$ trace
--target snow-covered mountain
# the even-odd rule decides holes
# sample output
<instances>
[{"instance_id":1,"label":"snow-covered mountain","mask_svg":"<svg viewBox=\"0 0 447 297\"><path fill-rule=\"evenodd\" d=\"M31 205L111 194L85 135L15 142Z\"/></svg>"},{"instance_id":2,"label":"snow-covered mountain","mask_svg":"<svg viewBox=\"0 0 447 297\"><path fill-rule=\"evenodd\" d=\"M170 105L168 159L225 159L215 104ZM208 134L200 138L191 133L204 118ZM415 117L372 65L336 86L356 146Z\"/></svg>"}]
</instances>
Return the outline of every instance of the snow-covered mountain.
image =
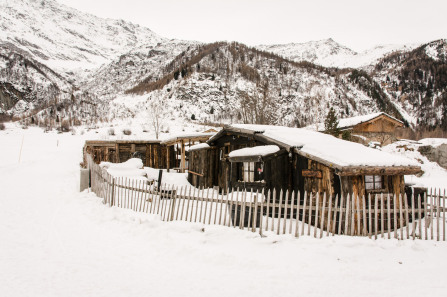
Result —
<instances>
[{"instance_id":1,"label":"snow-covered mountain","mask_svg":"<svg viewBox=\"0 0 447 297\"><path fill-rule=\"evenodd\" d=\"M402 51L408 51L414 49L419 44L399 45L380 45L361 52L354 51L344 46L330 38L324 40L305 42L307 43L294 43L275 45L263 45L257 46L258 49L271 52L290 60L297 62L306 61L327 67L349 68L359 68L374 65L380 59L393 52Z\"/></svg>"},{"instance_id":2,"label":"snow-covered mountain","mask_svg":"<svg viewBox=\"0 0 447 297\"><path fill-rule=\"evenodd\" d=\"M447 131L447 39L441 39L423 45L409 52L397 52L389 55L381 60L375 65L371 75L376 82L380 83L382 88L390 100L401 112L409 122L415 126L430 127L430 128L439 127Z\"/></svg>"},{"instance_id":3,"label":"snow-covered mountain","mask_svg":"<svg viewBox=\"0 0 447 297\"><path fill-rule=\"evenodd\" d=\"M174 117L194 118L206 122L257 122L261 121L292 126L302 126L322 121L330 107L334 107L340 117L383 111L414 125L447 127L447 113L445 41L438 41L412 49L416 46L378 46L363 53L358 53L330 39L299 44L267 45L251 48L239 43L222 42L207 44L191 41L171 40L158 36L149 29L120 20L103 19L72 9L52 0L0 0L0 114L34 117L38 111L42 120L49 118L78 117L80 121L93 121L134 116L147 110L150 102L162 102L169 116ZM260 120L258 110L262 110L266 117Z\"/></svg>"},{"instance_id":4,"label":"snow-covered mountain","mask_svg":"<svg viewBox=\"0 0 447 297\"><path fill-rule=\"evenodd\" d=\"M0 0L0 42L11 44L29 54L32 58L71 80L75 79L92 69L96 69L101 65L110 61L121 54L141 45L155 45L166 40L147 28L121 20L105 19L94 16L63 5L53 0Z\"/></svg>"}]
</instances>

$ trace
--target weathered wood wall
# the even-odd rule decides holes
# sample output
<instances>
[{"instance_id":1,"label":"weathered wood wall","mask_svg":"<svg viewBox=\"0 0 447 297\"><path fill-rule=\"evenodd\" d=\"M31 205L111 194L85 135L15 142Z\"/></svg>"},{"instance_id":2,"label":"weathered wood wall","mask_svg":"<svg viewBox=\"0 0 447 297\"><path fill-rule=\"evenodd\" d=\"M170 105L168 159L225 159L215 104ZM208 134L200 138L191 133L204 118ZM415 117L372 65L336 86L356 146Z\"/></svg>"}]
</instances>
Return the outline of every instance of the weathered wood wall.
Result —
<instances>
[{"instance_id":1,"label":"weathered wood wall","mask_svg":"<svg viewBox=\"0 0 447 297\"><path fill-rule=\"evenodd\" d=\"M130 141L87 141L84 147L84 160L86 154L92 154L95 163L98 164L104 161L115 163L124 162L134 157L139 158L143 161L144 166L156 168L166 168L166 149L160 143L137 141L134 142Z\"/></svg>"},{"instance_id":2,"label":"weathered wood wall","mask_svg":"<svg viewBox=\"0 0 447 297\"><path fill-rule=\"evenodd\" d=\"M355 132L380 132L393 133L397 127L402 126L393 121L386 118L386 117L383 116L378 119L374 121L364 123L354 126L352 131Z\"/></svg>"},{"instance_id":3,"label":"weathered wood wall","mask_svg":"<svg viewBox=\"0 0 447 297\"><path fill-rule=\"evenodd\" d=\"M205 149L190 151L189 154L189 166L188 181L195 187L212 188L217 182L218 173L217 169L218 156L216 148L213 147Z\"/></svg>"}]
</instances>

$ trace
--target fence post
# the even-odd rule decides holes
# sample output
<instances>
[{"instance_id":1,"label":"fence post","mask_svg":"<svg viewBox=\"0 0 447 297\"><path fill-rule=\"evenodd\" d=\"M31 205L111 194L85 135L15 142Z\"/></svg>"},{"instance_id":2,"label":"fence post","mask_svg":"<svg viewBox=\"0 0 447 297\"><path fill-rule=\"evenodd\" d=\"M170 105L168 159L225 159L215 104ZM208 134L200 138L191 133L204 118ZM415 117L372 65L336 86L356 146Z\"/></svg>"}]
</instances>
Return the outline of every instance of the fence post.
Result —
<instances>
[{"instance_id":1,"label":"fence post","mask_svg":"<svg viewBox=\"0 0 447 297\"><path fill-rule=\"evenodd\" d=\"M112 188L111 199L111 203L110 207L111 206L114 204L115 198L115 178L112 178Z\"/></svg>"}]
</instances>

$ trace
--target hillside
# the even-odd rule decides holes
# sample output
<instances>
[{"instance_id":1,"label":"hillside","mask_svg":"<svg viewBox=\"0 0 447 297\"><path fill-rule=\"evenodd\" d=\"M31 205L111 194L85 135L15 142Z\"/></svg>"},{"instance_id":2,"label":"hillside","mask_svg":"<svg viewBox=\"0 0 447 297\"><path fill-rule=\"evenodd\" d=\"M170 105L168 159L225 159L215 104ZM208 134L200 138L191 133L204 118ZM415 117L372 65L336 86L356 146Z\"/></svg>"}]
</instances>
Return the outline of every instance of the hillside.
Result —
<instances>
[{"instance_id":1,"label":"hillside","mask_svg":"<svg viewBox=\"0 0 447 297\"><path fill-rule=\"evenodd\" d=\"M401 45L379 45L362 52L356 52L344 46L330 38L324 40L305 42L307 43L295 43L272 45L263 45L257 46L258 49L274 53L287 59L297 62L306 61L327 67L348 68L362 68L374 65L382 58L391 53L396 52L404 52L409 51L418 46L417 44Z\"/></svg>"},{"instance_id":2,"label":"hillside","mask_svg":"<svg viewBox=\"0 0 447 297\"><path fill-rule=\"evenodd\" d=\"M394 53L379 61L375 66L372 75L376 81L380 82L383 89L387 94L392 102L401 110L409 114L407 117L415 126L432 127L441 127L447 131L447 39L430 42L406 53Z\"/></svg>"},{"instance_id":3,"label":"hillside","mask_svg":"<svg viewBox=\"0 0 447 297\"><path fill-rule=\"evenodd\" d=\"M84 123L135 116L146 111L153 102L163 106L166 114L191 120L221 124L231 122L261 122L294 126L303 126L322 121L330 107L334 107L339 117L347 117L382 111L389 113L415 127L432 129L440 126L446 131L445 40L437 41L413 49L415 45L398 46L382 45L362 53L358 53L330 39L299 44L265 45L252 48L240 43L219 42L207 44L192 41L172 40L158 36L149 29L120 20L104 19L72 9L52 0L22 0L12 1L0 0L0 115L24 117L34 122L47 124L68 117L72 123Z\"/></svg>"},{"instance_id":4,"label":"hillside","mask_svg":"<svg viewBox=\"0 0 447 297\"><path fill-rule=\"evenodd\" d=\"M318 120L323 120L329 108L333 105L342 117L383 110L401 118L400 114L389 101L378 85L365 73L354 70L342 70L326 68L306 62L297 63L280 57L274 54L251 48L239 43L230 43L220 42L206 45L198 45L178 55L162 72L163 76L154 79L151 75L125 92L129 95L145 95L153 100L161 100L184 116L208 122L249 122L278 124L292 126L303 126Z\"/></svg>"}]
</instances>

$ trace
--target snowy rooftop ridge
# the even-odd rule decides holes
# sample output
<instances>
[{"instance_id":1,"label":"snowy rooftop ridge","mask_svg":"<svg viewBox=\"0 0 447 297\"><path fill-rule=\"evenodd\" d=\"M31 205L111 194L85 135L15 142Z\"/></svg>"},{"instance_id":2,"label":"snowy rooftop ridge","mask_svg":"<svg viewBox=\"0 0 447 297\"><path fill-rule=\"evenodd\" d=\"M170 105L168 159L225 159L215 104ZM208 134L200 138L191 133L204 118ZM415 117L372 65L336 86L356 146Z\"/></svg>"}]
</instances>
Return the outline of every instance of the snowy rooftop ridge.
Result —
<instances>
[{"instance_id":1,"label":"snowy rooftop ridge","mask_svg":"<svg viewBox=\"0 0 447 297\"><path fill-rule=\"evenodd\" d=\"M236 150L233 151L229 153L229 158L235 157L256 156L264 156L272 154L277 152L281 149L276 145L267 145L263 146L259 146L244 148Z\"/></svg>"},{"instance_id":2,"label":"snowy rooftop ridge","mask_svg":"<svg viewBox=\"0 0 447 297\"><path fill-rule=\"evenodd\" d=\"M403 124L403 122L395 118L384 112L377 112L379 113L375 113L357 116L348 118L340 119L338 124L338 128L343 129L349 128L365 122L367 122L376 118L382 115L384 115L402 124ZM313 124L306 127L304 128L316 131L324 131L325 129L324 123L315 123L317 124Z\"/></svg>"},{"instance_id":3,"label":"snowy rooftop ridge","mask_svg":"<svg viewBox=\"0 0 447 297\"><path fill-rule=\"evenodd\" d=\"M251 133L268 142L272 142L289 150L293 150L299 154L318 161L331 167L341 170L351 167L406 167L415 169L420 168L419 163L413 160L403 157L396 156L379 150L366 147L360 144L339 139L329 135L302 128L292 128L280 126L260 125L235 124L224 128L223 130L247 133ZM207 142L210 143L218 137L218 133Z\"/></svg>"}]
</instances>

